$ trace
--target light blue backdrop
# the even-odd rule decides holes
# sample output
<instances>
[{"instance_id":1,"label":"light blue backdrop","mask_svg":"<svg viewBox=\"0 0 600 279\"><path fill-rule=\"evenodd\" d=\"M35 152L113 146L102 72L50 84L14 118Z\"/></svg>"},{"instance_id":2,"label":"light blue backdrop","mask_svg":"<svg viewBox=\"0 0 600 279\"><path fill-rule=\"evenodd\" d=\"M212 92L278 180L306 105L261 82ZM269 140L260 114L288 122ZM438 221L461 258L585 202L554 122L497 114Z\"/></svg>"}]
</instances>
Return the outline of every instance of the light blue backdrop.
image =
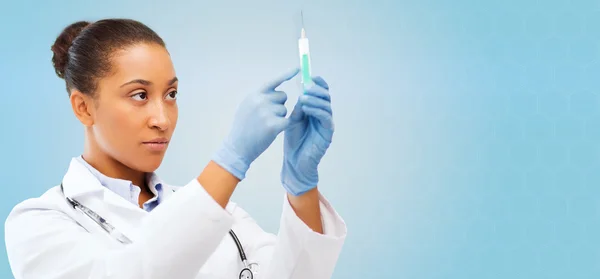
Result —
<instances>
[{"instance_id":1,"label":"light blue backdrop","mask_svg":"<svg viewBox=\"0 0 600 279\"><path fill-rule=\"evenodd\" d=\"M298 64L296 39L299 31L299 8L304 7L305 23L311 43L313 70L331 83L337 132L321 168L321 189L346 220L350 232L333 278L596 278L600 277L600 96L597 88L600 82L600 4L596 1L383 1L307 1L3 1L0 5L0 87L0 147L0 215L4 218L18 201L38 195L60 181L71 157L82 151L82 129L72 114L62 80L52 70L50 46L62 28L78 19L94 20L106 17L128 17L143 21L165 38L180 77L180 122L171 148L160 171L165 180L183 185L198 174L227 131L238 101L245 93ZM255 164L234 197L269 231L277 230L283 192L278 184L283 145L280 138ZM4 252L0 256L0 278L11 277ZM297 82L284 86L290 92L290 107L298 94Z\"/></svg>"}]
</instances>

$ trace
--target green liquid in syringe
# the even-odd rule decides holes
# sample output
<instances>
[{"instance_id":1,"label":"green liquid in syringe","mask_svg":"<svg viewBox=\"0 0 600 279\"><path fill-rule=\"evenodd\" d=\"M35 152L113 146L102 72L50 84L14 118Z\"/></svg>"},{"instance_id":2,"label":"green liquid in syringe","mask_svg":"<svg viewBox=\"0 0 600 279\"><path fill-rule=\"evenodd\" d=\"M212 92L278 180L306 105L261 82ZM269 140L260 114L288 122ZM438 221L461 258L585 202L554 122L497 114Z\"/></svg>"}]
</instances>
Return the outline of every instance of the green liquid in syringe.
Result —
<instances>
[{"instance_id":1,"label":"green liquid in syringe","mask_svg":"<svg viewBox=\"0 0 600 279\"><path fill-rule=\"evenodd\" d=\"M303 54L302 57L302 66L301 64L302 72L302 80L304 88L304 89L308 89L312 84L312 81L310 71L309 58L308 54Z\"/></svg>"}]
</instances>

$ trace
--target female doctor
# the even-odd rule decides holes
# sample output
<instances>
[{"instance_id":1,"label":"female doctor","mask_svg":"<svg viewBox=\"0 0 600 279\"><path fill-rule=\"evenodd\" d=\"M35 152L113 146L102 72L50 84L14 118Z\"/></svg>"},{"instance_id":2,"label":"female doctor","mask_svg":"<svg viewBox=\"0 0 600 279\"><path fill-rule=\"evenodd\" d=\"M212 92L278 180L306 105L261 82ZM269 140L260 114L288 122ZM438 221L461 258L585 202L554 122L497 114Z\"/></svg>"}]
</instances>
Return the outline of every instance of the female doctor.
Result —
<instances>
[{"instance_id":1,"label":"female doctor","mask_svg":"<svg viewBox=\"0 0 600 279\"><path fill-rule=\"evenodd\" d=\"M52 61L58 76L64 79L74 114L84 127L85 143L82 155L72 159L62 182L39 197L23 201L12 210L5 224L5 238L9 262L16 279L38 278L51 279L76 278L211 278L318 279L331 277L346 234L345 223L318 191L318 165L331 142L333 130L328 84L321 78L314 78L315 85L299 98L291 115L286 118L286 93L275 90L280 84L296 75L297 70L271 81L262 89L251 93L240 103L229 134L196 179L181 187L167 186L154 172L162 161L177 123L178 111L176 102L178 82L172 62L161 38L144 24L124 19L105 19L93 23L77 22L65 28L54 43ZM280 132L284 132L284 153L281 180L286 192L278 235L265 233L246 212L229 199L253 161L267 149Z\"/></svg>"}]
</instances>

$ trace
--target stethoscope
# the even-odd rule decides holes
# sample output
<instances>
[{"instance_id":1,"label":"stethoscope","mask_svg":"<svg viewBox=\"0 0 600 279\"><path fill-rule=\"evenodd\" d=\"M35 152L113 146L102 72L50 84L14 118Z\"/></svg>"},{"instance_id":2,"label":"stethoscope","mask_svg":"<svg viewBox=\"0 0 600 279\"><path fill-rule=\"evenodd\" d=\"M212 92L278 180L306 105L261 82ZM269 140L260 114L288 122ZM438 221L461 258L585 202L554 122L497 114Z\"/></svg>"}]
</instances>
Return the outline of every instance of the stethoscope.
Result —
<instances>
[{"instance_id":1,"label":"stethoscope","mask_svg":"<svg viewBox=\"0 0 600 279\"><path fill-rule=\"evenodd\" d=\"M92 210L86 207L77 201L71 198L64 195L64 191L62 183L60 184L61 190L67 201L72 207L87 216L91 219L101 227L113 238L123 244L131 244L132 242L130 239L120 232L103 218ZM236 244L242 263L243 261L244 266L239 275L239 279L254 279L254 274L252 270L258 265L253 263L251 264L248 263L244 250L237 236L232 229L228 232Z\"/></svg>"}]
</instances>

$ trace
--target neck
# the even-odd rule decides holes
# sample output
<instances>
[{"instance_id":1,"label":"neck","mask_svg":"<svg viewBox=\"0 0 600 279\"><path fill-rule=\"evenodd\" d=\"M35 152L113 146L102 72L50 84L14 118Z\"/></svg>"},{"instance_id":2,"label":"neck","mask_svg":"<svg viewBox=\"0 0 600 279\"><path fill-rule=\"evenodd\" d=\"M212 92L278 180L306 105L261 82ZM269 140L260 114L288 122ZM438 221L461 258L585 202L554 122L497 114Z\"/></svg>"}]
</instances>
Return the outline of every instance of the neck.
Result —
<instances>
[{"instance_id":1,"label":"neck","mask_svg":"<svg viewBox=\"0 0 600 279\"><path fill-rule=\"evenodd\" d=\"M83 155L84 160L97 170L108 177L131 181L135 185L140 187L143 193L147 188L146 174L144 172L138 171L128 167L100 150L97 145L93 144L90 140L86 140Z\"/></svg>"}]
</instances>

